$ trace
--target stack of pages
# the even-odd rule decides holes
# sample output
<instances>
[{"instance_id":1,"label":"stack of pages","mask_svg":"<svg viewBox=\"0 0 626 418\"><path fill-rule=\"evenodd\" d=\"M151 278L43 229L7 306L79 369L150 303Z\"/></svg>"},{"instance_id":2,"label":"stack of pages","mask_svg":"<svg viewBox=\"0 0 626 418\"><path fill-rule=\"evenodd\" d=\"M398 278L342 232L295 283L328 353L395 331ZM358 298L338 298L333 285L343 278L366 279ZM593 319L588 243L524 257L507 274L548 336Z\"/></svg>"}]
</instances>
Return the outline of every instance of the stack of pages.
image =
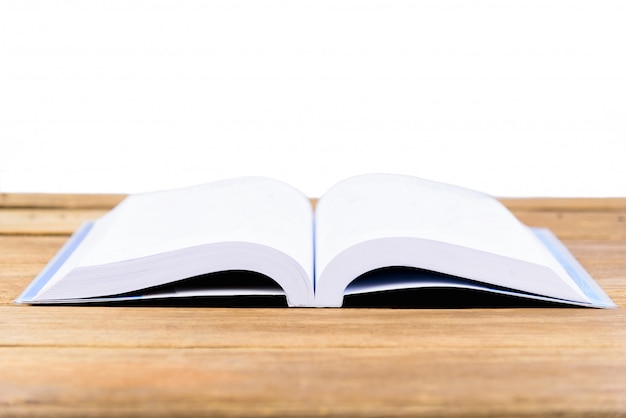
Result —
<instances>
[{"instance_id":1,"label":"stack of pages","mask_svg":"<svg viewBox=\"0 0 626 418\"><path fill-rule=\"evenodd\" d=\"M529 228L522 224L496 199L475 191L407 176L373 174L350 178L335 185L313 207L307 197L287 184L264 178L240 178L181 189L134 195L129 196L100 220L83 225L15 302L28 304L99 303L111 301L222 296L283 295L291 307L341 307L346 295L371 294L421 288L460 288L572 305L604 308L616 306L553 234L546 230ZM260 280L224 281L219 272L256 272Z\"/></svg>"}]
</instances>

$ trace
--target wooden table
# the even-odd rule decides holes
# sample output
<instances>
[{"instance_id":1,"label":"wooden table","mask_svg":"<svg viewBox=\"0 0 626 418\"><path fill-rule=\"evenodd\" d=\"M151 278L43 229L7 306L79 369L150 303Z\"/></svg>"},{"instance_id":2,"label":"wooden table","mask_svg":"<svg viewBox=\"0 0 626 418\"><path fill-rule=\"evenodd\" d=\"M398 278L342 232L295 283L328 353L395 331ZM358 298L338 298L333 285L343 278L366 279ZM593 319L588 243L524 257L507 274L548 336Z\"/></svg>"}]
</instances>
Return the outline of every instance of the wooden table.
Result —
<instances>
[{"instance_id":1,"label":"wooden table","mask_svg":"<svg viewBox=\"0 0 626 418\"><path fill-rule=\"evenodd\" d=\"M409 415L504 416L626 416L626 296L626 199L533 199L503 200L528 225L551 227L621 309L611 310L564 308L463 309L263 309L144 307L46 307L16 306L11 303L83 220L98 217L120 200L122 196L43 195L0 194L0 416L196 416L200 415L255 416L271 415L292 416L405 416Z\"/></svg>"}]
</instances>

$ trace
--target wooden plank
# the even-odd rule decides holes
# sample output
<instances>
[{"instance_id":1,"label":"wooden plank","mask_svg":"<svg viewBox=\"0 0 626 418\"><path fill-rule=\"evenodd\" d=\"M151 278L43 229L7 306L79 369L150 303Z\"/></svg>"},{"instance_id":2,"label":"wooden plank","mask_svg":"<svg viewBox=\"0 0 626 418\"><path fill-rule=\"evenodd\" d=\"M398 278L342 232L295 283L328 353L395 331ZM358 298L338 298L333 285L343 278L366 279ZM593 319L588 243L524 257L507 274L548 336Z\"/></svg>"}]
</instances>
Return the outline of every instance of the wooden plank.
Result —
<instances>
[{"instance_id":1,"label":"wooden plank","mask_svg":"<svg viewBox=\"0 0 626 418\"><path fill-rule=\"evenodd\" d=\"M595 212L573 211L537 211L515 210L514 215L523 223L529 226L545 227L550 229L561 239L621 240L626 239L626 210L622 211Z\"/></svg>"},{"instance_id":2,"label":"wooden plank","mask_svg":"<svg viewBox=\"0 0 626 418\"><path fill-rule=\"evenodd\" d=\"M504 199L503 201L521 221L529 225L552 228L562 239L622 239L626 237L626 199L536 199ZM83 195L3 194L0 204L0 234L61 235L69 235L83 222L99 218L123 198L123 195ZM316 199L311 200L315 205Z\"/></svg>"},{"instance_id":3,"label":"wooden plank","mask_svg":"<svg viewBox=\"0 0 626 418\"><path fill-rule=\"evenodd\" d=\"M78 209L110 209L122 200L127 195L121 194L68 194L24 193L0 193L0 208L55 208Z\"/></svg>"},{"instance_id":4,"label":"wooden plank","mask_svg":"<svg viewBox=\"0 0 626 418\"><path fill-rule=\"evenodd\" d=\"M547 350L543 347L497 348L486 345L481 349L469 350L453 346L446 349L430 347L370 349L343 348L290 350L280 349L108 349L58 348L0 349L0 405L4 416L243 416L347 416L356 417L425 415L430 416L622 416L625 410L626 369L623 349L606 348L601 354L581 347Z\"/></svg>"},{"instance_id":5,"label":"wooden plank","mask_svg":"<svg viewBox=\"0 0 626 418\"><path fill-rule=\"evenodd\" d=\"M43 209L39 208L33 209L4 209L0 210L0 234L8 235L15 234L42 235L68 235L74 232L83 222L96 219L107 213L108 209Z\"/></svg>"},{"instance_id":6,"label":"wooden plank","mask_svg":"<svg viewBox=\"0 0 626 418\"><path fill-rule=\"evenodd\" d=\"M619 211L623 212L626 208L626 197L614 198L500 198L499 200L512 211L557 211L574 212L578 211L587 212L606 212Z\"/></svg>"},{"instance_id":7,"label":"wooden plank","mask_svg":"<svg viewBox=\"0 0 626 418\"><path fill-rule=\"evenodd\" d=\"M603 239L618 240L626 238L626 210L620 211L595 212L573 211L533 211L525 210L514 210L514 214L524 223L530 226L537 226L551 228L561 239ZM98 218L106 213L107 209L17 209L0 209L0 235L20 234L37 235L68 235L75 231L81 223Z\"/></svg>"},{"instance_id":8,"label":"wooden plank","mask_svg":"<svg viewBox=\"0 0 626 418\"><path fill-rule=\"evenodd\" d=\"M56 208L79 209L110 209L122 200L127 195L123 194L56 194L34 193L0 193L0 208ZM617 197L613 198L499 198L503 204L512 210L537 211L621 211L626 210L626 197ZM313 197L311 202L315 203L318 199Z\"/></svg>"},{"instance_id":9,"label":"wooden plank","mask_svg":"<svg viewBox=\"0 0 626 418\"><path fill-rule=\"evenodd\" d=\"M609 310L567 308L437 309L402 309L290 308L176 308L33 306L0 306L2 333L0 337L0 347L167 348L282 348L289 349L312 348L382 348L421 347L478 350L487 347L509 348L542 347L548 349L576 347L584 340L586 349L600 351L611 348L626 350L626 315L623 309Z\"/></svg>"},{"instance_id":10,"label":"wooden plank","mask_svg":"<svg viewBox=\"0 0 626 418\"><path fill-rule=\"evenodd\" d=\"M561 239L608 239L617 240L626 238L626 199L617 198L607 199L503 199L503 203L523 222L529 225L551 228ZM69 235L83 222L96 219L106 213L111 207L122 199L124 195L53 195L3 194L0 204L0 234L59 235ZM316 199L311 200L315 205Z\"/></svg>"}]
</instances>

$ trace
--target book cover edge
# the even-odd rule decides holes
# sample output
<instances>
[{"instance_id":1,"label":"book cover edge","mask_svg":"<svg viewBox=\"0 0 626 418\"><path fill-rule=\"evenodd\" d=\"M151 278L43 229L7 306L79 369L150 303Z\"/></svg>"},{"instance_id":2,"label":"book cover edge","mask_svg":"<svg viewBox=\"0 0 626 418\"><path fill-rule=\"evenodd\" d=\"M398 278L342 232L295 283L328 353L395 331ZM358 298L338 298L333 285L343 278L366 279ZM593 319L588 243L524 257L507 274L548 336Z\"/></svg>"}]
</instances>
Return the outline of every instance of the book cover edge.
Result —
<instances>
[{"instance_id":1,"label":"book cover edge","mask_svg":"<svg viewBox=\"0 0 626 418\"><path fill-rule=\"evenodd\" d=\"M17 304L26 304L33 303L36 295L48 282L67 260L71 255L79 246L94 225L94 221L90 221L82 224L70 237L50 261L46 265L43 269L14 301Z\"/></svg>"},{"instance_id":2,"label":"book cover edge","mask_svg":"<svg viewBox=\"0 0 626 418\"><path fill-rule=\"evenodd\" d=\"M563 267L581 290L591 301L587 306L602 308L619 308L591 276L553 232L546 228L528 227L534 234L553 255L556 259Z\"/></svg>"}]
</instances>

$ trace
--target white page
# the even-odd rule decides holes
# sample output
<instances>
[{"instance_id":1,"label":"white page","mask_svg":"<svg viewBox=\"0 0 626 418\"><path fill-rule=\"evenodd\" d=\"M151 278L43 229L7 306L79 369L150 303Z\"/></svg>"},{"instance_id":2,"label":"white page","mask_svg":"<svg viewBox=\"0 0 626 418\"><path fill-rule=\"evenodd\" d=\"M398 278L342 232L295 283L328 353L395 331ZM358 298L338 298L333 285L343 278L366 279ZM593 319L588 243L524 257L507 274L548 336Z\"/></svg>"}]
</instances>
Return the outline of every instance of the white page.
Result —
<instances>
[{"instance_id":1,"label":"white page","mask_svg":"<svg viewBox=\"0 0 626 418\"><path fill-rule=\"evenodd\" d=\"M134 195L130 196L96 223L79 248L43 289L41 293L51 287L73 268L91 267L137 259L187 248L226 242L237 242L259 244L279 251L293 258L308 275L312 290L313 260L312 210L308 198L292 187L280 182L264 178L241 178L174 190Z\"/></svg>"},{"instance_id":2,"label":"white page","mask_svg":"<svg viewBox=\"0 0 626 418\"><path fill-rule=\"evenodd\" d=\"M493 254L505 260L517 260L551 270L570 288L586 299L562 267L529 230L494 198L477 192L457 187L406 176L375 174L355 177L343 181L332 188L321 198L316 208L316 272L321 281L330 262L341 253L350 248L368 241L395 238L405 239L418 238L420 243L414 249L424 252L437 247L442 250L465 248L475 250L485 264L494 260ZM488 271L491 265L480 266L475 260L437 260L437 252L431 251L432 260L430 266L440 267L438 271L455 275L454 265L460 263L473 264L473 272ZM388 252L398 253L398 257L412 257L410 245L412 241L404 240L402 246L394 248L393 241L385 241L391 245ZM369 253L365 260L353 259L349 263L376 266L376 260L381 254ZM445 248L438 243L445 243Z\"/></svg>"}]
</instances>

